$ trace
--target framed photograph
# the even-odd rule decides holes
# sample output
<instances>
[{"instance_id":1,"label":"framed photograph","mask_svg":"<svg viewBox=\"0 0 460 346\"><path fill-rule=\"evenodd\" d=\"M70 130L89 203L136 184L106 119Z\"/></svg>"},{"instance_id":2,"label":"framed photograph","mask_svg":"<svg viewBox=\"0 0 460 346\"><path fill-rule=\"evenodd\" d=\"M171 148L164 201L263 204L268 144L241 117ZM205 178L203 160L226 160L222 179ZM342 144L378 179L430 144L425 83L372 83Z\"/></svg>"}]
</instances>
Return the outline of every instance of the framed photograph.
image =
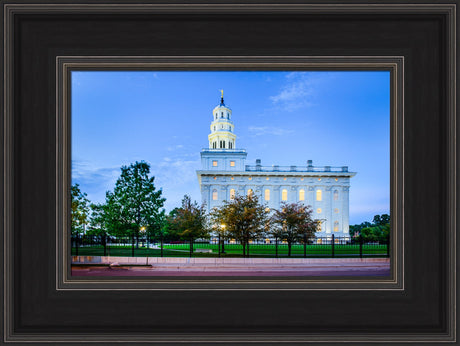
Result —
<instances>
[{"instance_id":1,"label":"framed photograph","mask_svg":"<svg viewBox=\"0 0 460 346\"><path fill-rule=\"evenodd\" d=\"M295 343L456 343L456 246L456 146L456 1L433 4L397 3L209 3L45 3L3 2L4 26L4 139L3 342L202 344ZM238 202L243 216L239 225Z\"/></svg>"}]
</instances>

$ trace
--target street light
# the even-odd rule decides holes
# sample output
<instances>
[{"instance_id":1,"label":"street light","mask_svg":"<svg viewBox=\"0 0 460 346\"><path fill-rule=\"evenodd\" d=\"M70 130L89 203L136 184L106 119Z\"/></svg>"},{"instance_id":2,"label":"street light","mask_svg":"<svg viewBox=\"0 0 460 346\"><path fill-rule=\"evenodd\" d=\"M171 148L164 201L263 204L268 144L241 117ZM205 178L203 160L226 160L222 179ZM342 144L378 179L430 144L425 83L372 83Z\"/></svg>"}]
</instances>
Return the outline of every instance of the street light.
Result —
<instances>
[{"instance_id":1,"label":"street light","mask_svg":"<svg viewBox=\"0 0 460 346\"><path fill-rule=\"evenodd\" d=\"M225 253L224 244L225 240L225 236L224 238L223 236L222 243L222 253ZM225 224L221 224L222 234L224 236L224 234L226 226Z\"/></svg>"}]
</instances>

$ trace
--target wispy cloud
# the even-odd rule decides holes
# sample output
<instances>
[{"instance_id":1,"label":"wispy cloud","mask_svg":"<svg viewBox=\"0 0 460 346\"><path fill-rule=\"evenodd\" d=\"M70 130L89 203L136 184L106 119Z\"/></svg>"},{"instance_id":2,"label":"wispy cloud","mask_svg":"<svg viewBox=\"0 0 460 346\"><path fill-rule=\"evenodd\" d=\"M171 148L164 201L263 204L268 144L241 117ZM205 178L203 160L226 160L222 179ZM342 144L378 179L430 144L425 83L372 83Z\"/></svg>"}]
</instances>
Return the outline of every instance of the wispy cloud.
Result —
<instances>
[{"instance_id":1,"label":"wispy cloud","mask_svg":"<svg viewBox=\"0 0 460 346\"><path fill-rule=\"evenodd\" d=\"M316 89L325 78L329 78L329 74L313 74L309 72L292 72L286 76L286 80L278 94L270 97L270 100L275 104L287 111L293 111L305 107L311 106L316 92Z\"/></svg>"},{"instance_id":2,"label":"wispy cloud","mask_svg":"<svg viewBox=\"0 0 460 346\"><path fill-rule=\"evenodd\" d=\"M251 134L255 136L270 135L281 136L291 134L294 132L293 130L270 126L249 126L248 129Z\"/></svg>"},{"instance_id":3,"label":"wispy cloud","mask_svg":"<svg viewBox=\"0 0 460 346\"><path fill-rule=\"evenodd\" d=\"M152 164L151 171L155 178L155 185L162 188L164 197L166 197L165 209L170 210L180 205L182 199L185 193L191 195L192 199L197 200L200 204L201 198L196 174L196 170L200 169L200 159L192 159L181 156L176 158L164 157L163 160L158 163Z\"/></svg>"},{"instance_id":4,"label":"wispy cloud","mask_svg":"<svg viewBox=\"0 0 460 346\"><path fill-rule=\"evenodd\" d=\"M77 183L81 186L82 191L87 193L89 198L93 202L103 202L105 195L105 191L112 190L117 178L120 174L120 167L98 167L88 162L84 161L72 160L72 184Z\"/></svg>"}]
</instances>

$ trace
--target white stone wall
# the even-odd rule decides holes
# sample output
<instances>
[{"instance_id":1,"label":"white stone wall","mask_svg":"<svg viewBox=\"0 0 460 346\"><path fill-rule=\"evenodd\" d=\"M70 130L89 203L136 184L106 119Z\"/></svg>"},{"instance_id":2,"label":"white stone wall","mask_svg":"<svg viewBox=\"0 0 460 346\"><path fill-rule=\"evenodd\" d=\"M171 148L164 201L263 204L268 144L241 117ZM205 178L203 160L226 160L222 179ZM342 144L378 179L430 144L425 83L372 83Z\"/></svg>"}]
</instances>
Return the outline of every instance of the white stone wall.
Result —
<instances>
[{"instance_id":1,"label":"white stone wall","mask_svg":"<svg viewBox=\"0 0 460 346\"><path fill-rule=\"evenodd\" d=\"M208 212L213 208L222 205L224 200L230 200L230 192L233 188L236 194L246 195L251 188L261 202L271 209L278 209L282 201L282 190L287 190L287 203L299 202L299 192L302 188L305 192L305 199L303 203L312 207L314 218L323 220L322 231L318 236L324 236L332 233L338 236L349 236L348 217L349 212L348 203L348 192L350 180L350 176L342 173L327 172L327 176L316 173L298 172L256 172L224 172L214 171L198 171L201 182L202 200L206 204ZM316 197L317 190L322 190L322 200L318 201ZM265 189L270 189L270 199L265 201ZM217 200L213 200L213 191L217 193ZM337 226L338 230L334 231L334 222L338 222ZM337 191L337 200L334 199L334 191ZM309 177L308 174L316 174Z\"/></svg>"}]
</instances>

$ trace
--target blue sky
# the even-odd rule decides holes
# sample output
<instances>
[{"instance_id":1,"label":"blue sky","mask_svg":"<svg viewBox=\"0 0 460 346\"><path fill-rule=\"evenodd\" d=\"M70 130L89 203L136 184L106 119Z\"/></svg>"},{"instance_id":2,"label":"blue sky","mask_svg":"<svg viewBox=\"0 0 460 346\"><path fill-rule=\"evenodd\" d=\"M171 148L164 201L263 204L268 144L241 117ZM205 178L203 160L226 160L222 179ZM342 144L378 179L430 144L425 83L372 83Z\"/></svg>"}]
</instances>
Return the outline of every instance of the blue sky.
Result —
<instances>
[{"instance_id":1,"label":"blue sky","mask_svg":"<svg viewBox=\"0 0 460 346\"><path fill-rule=\"evenodd\" d=\"M350 196L350 225L371 220L374 214L389 213L390 188L389 184L390 140L390 89L389 72L210 72L91 72L72 72L72 183L78 183L92 202L103 202L107 189L112 191L121 167L142 159L150 163L156 186L162 189L167 200L165 206L167 211L179 205L184 194L190 194L194 200L202 202L195 170L200 169L200 150L208 146L209 126L212 120L212 110L220 101L220 89L224 89L225 102L233 111L237 147L248 150L247 164L254 164L256 159L262 159L262 165L291 165L304 166L310 158L315 166L349 166L349 170L358 173L351 181Z\"/></svg>"}]
</instances>

